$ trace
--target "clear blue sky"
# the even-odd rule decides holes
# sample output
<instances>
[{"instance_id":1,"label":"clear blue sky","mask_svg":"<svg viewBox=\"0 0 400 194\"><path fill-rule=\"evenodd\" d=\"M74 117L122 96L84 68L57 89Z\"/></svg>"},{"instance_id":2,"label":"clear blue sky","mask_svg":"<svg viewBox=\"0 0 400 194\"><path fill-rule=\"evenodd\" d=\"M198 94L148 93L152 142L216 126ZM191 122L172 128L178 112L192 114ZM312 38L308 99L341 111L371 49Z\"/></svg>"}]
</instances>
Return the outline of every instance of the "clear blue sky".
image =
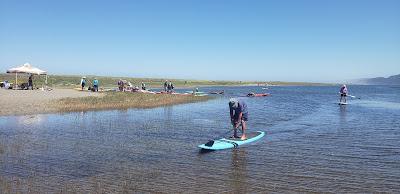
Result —
<instances>
[{"instance_id":1,"label":"clear blue sky","mask_svg":"<svg viewBox=\"0 0 400 194\"><path fill-rule=\"evenodd\" d=\"M53 74L63 74L150 77L162 77L191 79L311 81L327 82L364 77L387 76L400 73L400 0L394 0L291 0L261 1L211 0L158 0L125 0L94 1L88 0L43 1L39 0L0 0L0 71L28 62Z\"/></svg>"}]
</instances>

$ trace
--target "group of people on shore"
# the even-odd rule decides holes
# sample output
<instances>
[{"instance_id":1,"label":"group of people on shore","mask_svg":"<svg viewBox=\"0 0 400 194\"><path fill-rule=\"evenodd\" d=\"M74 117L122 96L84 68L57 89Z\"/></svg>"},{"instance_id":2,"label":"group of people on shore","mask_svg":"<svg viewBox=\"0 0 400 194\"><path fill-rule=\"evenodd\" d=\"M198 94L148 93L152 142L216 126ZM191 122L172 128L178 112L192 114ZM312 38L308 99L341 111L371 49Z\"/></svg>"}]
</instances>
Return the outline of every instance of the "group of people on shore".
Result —
<instances>
[{"instance_id":1,"label":"group of people on shore","mask_svg":"<svg viewBox=\"0 0 400 194\"><path fill-rule=\"evenodd\" d=\"M166 80L164 83L164 91L168 93L173 93L174 87L173 83L170 81Z\"/></svg>"},{"instance_id":2,"label":"group of people on shore","mask_svg":"<svg viewBox=\"0 0 400 194\"><path fill-rule=\"evenodd\" d=\"M131 82L124 80L120 79L117 83L118 89L118 91L122 91L120 92L127 91L132 91L145 90L149 90L144 82L141 82L140 87L138 86L133 86L133 84L131 84ZM173 93L174 91L175 86L174 85L171 81L166 80L163 85L163 92L168 93Z\"/></svg>"},{"instance_id":3,"label":"group of people on shore","mask_svg":"<svg viewBox=\"0 0 400 194\"><path fill-rule=\"evenodd\" d=\"M147 90L147 87L145 83L143 82L141 82L140 88L137 86L132 86L134 85L130 82L125 80L119 79L117 83L118 87L118 91L122 92L127 91L134 91L143 90Z\"/></svg>"},{"instance_id":4,"label":"group of people on shore","mask_svg":"<svg viewBox=\"0 0 400 194\"><path fill-rule=\"evenodd\" d=\"M90 86L89 85L88 90L90 90L94 92L98 92L99 86L99 82L97 78L94 78L93 82L92 80L92 86ZM87 81L85 76L81 78L81 83L80 81L81 89L82 90L84 90L84 88L87 84L88 81Z\"/></svg>"},{"instance_id":5,"label":"group of people on shore","mask_svg":"<svg viewBox=\"0 0 400 194\"><path fill-rule=\"evenodd\" d=\"M28 82L27 83L23 83L20 85L12 85L12 83L11 83L7 80L6 80L3 82L1 82L1 87L5 89L11 89L15 88L25 90L34 90L33 81L33 74L30 74L28 78Z\"/></svg>"}]
</instances>

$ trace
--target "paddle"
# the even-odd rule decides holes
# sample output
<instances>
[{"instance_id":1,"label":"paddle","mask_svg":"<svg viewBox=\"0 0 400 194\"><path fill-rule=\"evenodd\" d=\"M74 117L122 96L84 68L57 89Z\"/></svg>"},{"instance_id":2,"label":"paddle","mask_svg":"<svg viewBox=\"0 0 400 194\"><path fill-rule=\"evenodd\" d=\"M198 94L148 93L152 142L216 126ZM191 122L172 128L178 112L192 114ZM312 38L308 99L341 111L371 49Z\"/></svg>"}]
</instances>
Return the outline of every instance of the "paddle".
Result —
<instances>
[{"instance_id":1,"label":"paddle","mask_svg":"<svg viewBox=\"0 0 400 194\"><path fill-rule=\"evenodd\" d=\"M362 98L350 95L346 95L352 98L360 99Z\"/></svg>"},{"instance_id":2,"label":"paddle","mask_svg":"<svg viewBox=\"0 0 400 194\"><path fill-rule=\"evenodd\" d=\"M345 95L352 98L360 99L362 98L351 95L347 94ZM341 94L340 91L339 94Z\"/></svg>"},{"instance_id":3,"label":"paddle","mask_svg":"<svg viewBox=\"0 0 400 194\"><path fill-rule=\"evenodd\" d=\"M216 138L213 139L219 139L223 137L229 133L236 128L234 128L233 126L233 128L223 134ZM215 140L212 140L208 141L205 145L205 146L212 147L212 145L213 145ZM238 128L241 126L241 122L238 126Z\"/></svg>"}]
</instances>

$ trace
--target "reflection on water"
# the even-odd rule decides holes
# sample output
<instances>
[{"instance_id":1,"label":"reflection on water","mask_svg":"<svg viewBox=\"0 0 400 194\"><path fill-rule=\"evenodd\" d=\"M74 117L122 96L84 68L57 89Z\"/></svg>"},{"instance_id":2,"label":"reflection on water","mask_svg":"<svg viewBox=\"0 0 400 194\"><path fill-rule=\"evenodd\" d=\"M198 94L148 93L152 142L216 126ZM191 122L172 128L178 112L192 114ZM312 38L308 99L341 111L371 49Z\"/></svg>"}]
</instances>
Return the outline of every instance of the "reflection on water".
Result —
<instances>
[{"instance_id":1,"label":"reflection on water","mask_svg":"<svg viewBox=\"0 0 400 194\"><path fill-rule=\"evenodd\" d=\"M17 117L17 123L21 125L37 125L41 124L42 121L46 119L46 115L30 115L26 116L23 116Z\"/></svg>"},{"instance_id":2,"label":"reflection on water","mask_svg":"<svg viewBox=\"0 0 400 194\"><path fill-rule=\"evenodd\" d=\"M339 106L340 112L340 120L341 124L346 124L346 110L347 106Z\"/></svg>"},{"instance_id":3,"label":"reflection on water","mask_svg":"<svg viewBox=\"0 0 400 194\"><path fill-rule=\"evenodd\" d=\"M169 126L170 126L174 123L171 123L173 114L172 115L173 107L174 106L167 106L162 109L164 109L164 113L165 117L164 115L165 121L166 123L165 124Z\"/></svg>"},{"instance_id":4,"label":"reflection on water","mask_svg":"<svg viewBox=\"0 0 400 194\"><path fill-rule=\"evenodd\" d=\"M247 178L247 171L246 167L247 163L246 156L246 150L242 149L233 149L232 152L232 156L231 167L232 165L231 174L231 180L232 178L231 184L231 188L233 188L233 193L247 193L247 185L248 187Z\"/></svg>"},{"instance_id":5,"label":"reflection on water","mask_svg":"<svg viewBox=\"0 0 400 194\"><path fill-rule=\"evenodd\" d=\"M337 87L269 87L272 97L256 98L245 98L250 112L248 130L263 130L268 133L264 138L250 145L234 149L203 153L196 147L230 130L227 102L230 97L242 96L250 91L263 92L260 87L243 87L201 88L205 91L225 90L226 94L211 101L150 109L136 109L40 115L15 117L0 117L0 193L60 193L155 193L263 193L276 192L281 193L304 192L367 193L380 192L395 193L400 190L400 109L395 108L400 102L399 89L368 86L349 87L354 95L360 96L362 100L349 99L350 104L346 106L337 106Z\"/></svg>"}]
</instances>

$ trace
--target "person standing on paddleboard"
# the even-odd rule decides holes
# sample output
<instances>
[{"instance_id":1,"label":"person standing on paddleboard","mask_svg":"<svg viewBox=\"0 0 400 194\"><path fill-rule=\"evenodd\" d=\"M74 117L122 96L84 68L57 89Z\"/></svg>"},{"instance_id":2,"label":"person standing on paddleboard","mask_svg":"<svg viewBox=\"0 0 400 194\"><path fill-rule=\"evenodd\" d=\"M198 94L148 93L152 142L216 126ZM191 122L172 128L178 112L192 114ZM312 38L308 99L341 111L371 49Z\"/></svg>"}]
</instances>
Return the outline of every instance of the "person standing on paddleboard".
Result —
<instances>
[{"instance_id":1,"label":"person standing on paddleboard","mask_svg":"<svg viewBox=\"0 0 400 194\"><path fill-rule=\"evenodd\" d=\"M241 123L242 126L242 133L241 140L245 140L246 138L245 132L246 128L246 121L248 121L248 114L247 105L243 100L239 100L234 98L231 98L229 102L230 113L231 123L233 125L234 129L234 133L233 137L235 138L239 138L239 136L237 134L237 129Z\"/></svg>"},{"instance_id":2,"label":"person standing on paddleboard","mask_svg":"<svg viewBox=\"0 0 400 194\"><path fill-rule=\"evenodd\" d=\"M341 104L344 98L344 103L348 102L347 101L346 96L348 95L348 91L346 85L343 85L340 89L340 94L341 96L340 100L340 102Z\"/></svg>"}]
</instances>

